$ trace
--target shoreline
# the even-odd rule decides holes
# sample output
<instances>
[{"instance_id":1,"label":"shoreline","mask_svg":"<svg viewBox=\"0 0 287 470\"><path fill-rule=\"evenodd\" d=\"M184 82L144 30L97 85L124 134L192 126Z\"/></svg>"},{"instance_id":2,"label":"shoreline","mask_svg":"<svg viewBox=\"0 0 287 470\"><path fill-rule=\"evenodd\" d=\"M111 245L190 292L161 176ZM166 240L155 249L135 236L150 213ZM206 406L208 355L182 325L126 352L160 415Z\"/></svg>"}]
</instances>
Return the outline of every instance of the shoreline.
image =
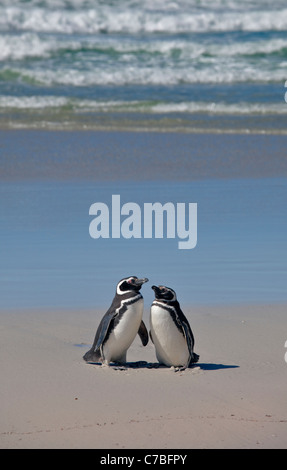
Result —
<instances>
[{"instance_id":1,"label":"shoreline","mask_svg":"<svg viewBox=\"0 0 287 470\"><path fill-rule=\"evenodd\" d=\"M53 123L51 124L46 122L41 126L38 122L36 126L31 125L27 126L24 124L9 126L0 125L0 131L30 131L53 132L110 132L137 133L182 134L195 134L236 135L264 135L283 136L287 135L287 129L270 129L258 128L260 129L237 128L200 127L196 128L181 126L162 127L148 126L127 126L115 125L117 126L84 125L80 126L79 124L74 125L69 123L65 126L59 127L60 123Z\"/></svg>"},{"instance_id":2,"label":"shoreline","mask_svg":"<svg viewBox=\"0 0 287 470\"><path fill-rule=\"evenodd\" d=\"M77 112L53 109L33 109L16 110L0 113L0 130L30 130L53 131L132 132L159 133L206 134L218 134L287 135L285 113L260 112L256 113L212 113L196 112L192 113L184 112L159 113L137 112L94 112L88 111Z\"/></svg>"},{"instance_id":3,"label":"shoreline","mask_svg":"<svg viewBox=\"0 0 287 470\"><path fill-rule=\"evenodd\" d=\"M199 362L192 368L176 373L165 367L156 368L147 366L157 362L151 341L144 349L137 337L128 352L127 360L134 364L123 371L84 363L82 358L93 339L102 311L96 315L93 310L64 311L8 312L0 314L3 345L1 359L1 402L0 447L4 449L29 448L161 449L252 448L285 448L287 443L287 417L285 376L287 365L284 359L286 335L286 305L267 305L195 307L185 310L195 337L195 350L200 356ZM144 310L143 318L148 328L148 310ZM135 367L137 361L144 361Z\"/></svg>"}]
</instances>

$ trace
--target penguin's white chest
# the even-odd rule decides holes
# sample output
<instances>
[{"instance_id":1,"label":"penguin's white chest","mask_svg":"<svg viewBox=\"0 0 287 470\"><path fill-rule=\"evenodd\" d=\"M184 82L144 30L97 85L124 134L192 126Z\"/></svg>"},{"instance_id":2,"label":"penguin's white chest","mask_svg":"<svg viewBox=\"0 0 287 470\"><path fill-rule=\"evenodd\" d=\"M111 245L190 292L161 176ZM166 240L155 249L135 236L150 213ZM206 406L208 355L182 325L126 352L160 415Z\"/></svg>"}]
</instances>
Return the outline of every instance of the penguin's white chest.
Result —
<instances>
[{"instance_id":1,"label":"penguin's white chest","mask_svg":"<svg viewBox=\"0 0 287 470\"><path fill-rule=\"evenodd\" d=\"M189 360L190 355L186 340L183 334L179 330L175 324L169 312L165 309L157 305L152 305L150 317L151 335L155 348L158 361L168 366L186 366Z\"/></svg>"},{"instance_id":2,"label":"penguin's white chest","mask_svg":"<svg viewBox=\"0 0 287 470\"><path fill-rule=\"evenodd\" d=\"M126 303L127 309L122 315L118 323L111 332L108 339L105 343L103 348L105 359L108 362L112 361L121 362L126 362L126 353L136 336L138 332L142 318L143 312L143 297L131 304Z\"/></svg>"}]
</instances>

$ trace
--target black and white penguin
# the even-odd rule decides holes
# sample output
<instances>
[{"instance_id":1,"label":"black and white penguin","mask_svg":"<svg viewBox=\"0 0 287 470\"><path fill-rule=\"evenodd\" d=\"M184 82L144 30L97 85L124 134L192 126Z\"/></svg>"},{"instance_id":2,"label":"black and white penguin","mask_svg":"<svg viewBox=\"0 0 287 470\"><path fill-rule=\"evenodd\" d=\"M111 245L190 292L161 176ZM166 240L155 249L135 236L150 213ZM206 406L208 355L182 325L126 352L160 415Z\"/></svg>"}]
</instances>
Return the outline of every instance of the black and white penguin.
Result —
<instances>
[{"instance_id":1,"label":"black and white penguin","mask_svg":"<svg viewBox=\"0 0 287 470\"><path fill-rule=\"evenodd\" d=\"M92 348L82 357L88 362L100 362L108 366L110 362L125 363L127 351L138 333L144 346L148 343L148 333L145 325L142 320L143 310L143 298L140 292L142 285L149 280L145 278L140 279L135 276L130 276L119 281L117 285L115 296L110 307L102 319L97 330Z\"/></svg>"},{"instance_id":2,"label":"black and white penguin","mask_svg":"<svg viewBox=\"0 0 287 470\"><path fill-rule=\"evenodd\" d=\"M156 356L159 362L167 366L185 368L199 360L199 356L193 352L194 342L194 337L188 321L181 309L174 290L165 286L151 286L155 293L155 299L151 305L150 320L150 336L154 344L156 352Z\"/></svg>"}]
</instances>

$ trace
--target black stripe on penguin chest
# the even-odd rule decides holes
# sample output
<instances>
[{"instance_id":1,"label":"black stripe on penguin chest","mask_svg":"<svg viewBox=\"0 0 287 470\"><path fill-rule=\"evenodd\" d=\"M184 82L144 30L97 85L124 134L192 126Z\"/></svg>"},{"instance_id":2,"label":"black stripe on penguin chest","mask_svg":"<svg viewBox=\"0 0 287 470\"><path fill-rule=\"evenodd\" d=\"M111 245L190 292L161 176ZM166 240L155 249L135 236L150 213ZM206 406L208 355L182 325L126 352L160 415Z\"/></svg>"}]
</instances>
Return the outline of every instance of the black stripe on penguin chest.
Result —
<instances>
[{"instance_id":1,"label":"black stripe on penguin chest","mask_svg":"<svg viewBox=\"0 0 287 470\"><path fill-rule=\"evenodd\" d=\"M177 313L175 307L169 306L165 304L159 303L160 304L156 304L168 312L172 320L180 333L185 337L181 321L180 321Z\"/></svg>"},{"instance_id":2,"label":"black stripe on penguin chest","mask_svg":"<svg viewBox=\"0 0 287 470\"><path fill-rule=\"evenodd\" d=\"M123 299L120 304L120 306L116 309L117 313L111 321L106 334L103 344L107 341L111 333L117 326L120 322L123 317L129 306L135 303L141 299L142 298L141 294L136 295L136 296L129 299Z\"/></svg>"}]
</instances>

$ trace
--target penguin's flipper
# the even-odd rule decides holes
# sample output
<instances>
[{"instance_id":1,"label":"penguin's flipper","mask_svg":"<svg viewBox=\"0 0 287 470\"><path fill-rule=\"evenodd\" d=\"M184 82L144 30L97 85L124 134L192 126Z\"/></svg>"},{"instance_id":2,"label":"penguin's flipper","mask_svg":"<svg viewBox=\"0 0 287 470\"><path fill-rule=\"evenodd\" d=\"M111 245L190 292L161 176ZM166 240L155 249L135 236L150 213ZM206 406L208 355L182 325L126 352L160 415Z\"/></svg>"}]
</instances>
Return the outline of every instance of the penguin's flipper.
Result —
<instances>
[{"instance_id":1,"label":"penguin's flipper","mask_svg":"<svg viewBox=\"0 0 287 470\"><path fill-rule=\"evenodd\" d=\"M182 322L182 326L183 332L187 342L188 348L190 355L188 362L185 367L187 367L192 363L196 362L199 360L199 356L195 353L193 352L194 340L193 334L189 324L187 320L183 319Z\"/></svg>"},{"instance_id":2,"label":"penguin's flipper","mask_svg":"<svg viewBox=\"0 0 287 470\"><path fill-rule=\"evenodd\" d=\"M101 321L97 330L94 342L93 347L95 351L99 350L101 346L103 343L108 331L110 324L113 319L115 315L111 312L108 311L104 316Z\"/></svg>"},{"instance_id":3,"label":"penguin's flipper","mask_svg":"<svg viewBox=\"0 0 287 470\"><path fill-rule=\"evenodd\" d=\"M100 361L105 359L102 356L101 349L101 345L102 345L108 331L109 326L114 316L109 310L104 316L101 321L99 325L97 330L92 348L83 356L83 359L87 361L88 362L95 362Z\"/></svg>"},{"instance_id":4,"label":"penguin's flipper","mask_svg":"<svg viewBox=\"0 0 287 470\"><path fill-rule=\"evenodd\" d=\"M145 346L147 345L149 340L148 333L147 329L143 321L142 320L139 328L138 333L138 334L140 337L141 341L144 347Z\"/></svg>"}]
</instances>

